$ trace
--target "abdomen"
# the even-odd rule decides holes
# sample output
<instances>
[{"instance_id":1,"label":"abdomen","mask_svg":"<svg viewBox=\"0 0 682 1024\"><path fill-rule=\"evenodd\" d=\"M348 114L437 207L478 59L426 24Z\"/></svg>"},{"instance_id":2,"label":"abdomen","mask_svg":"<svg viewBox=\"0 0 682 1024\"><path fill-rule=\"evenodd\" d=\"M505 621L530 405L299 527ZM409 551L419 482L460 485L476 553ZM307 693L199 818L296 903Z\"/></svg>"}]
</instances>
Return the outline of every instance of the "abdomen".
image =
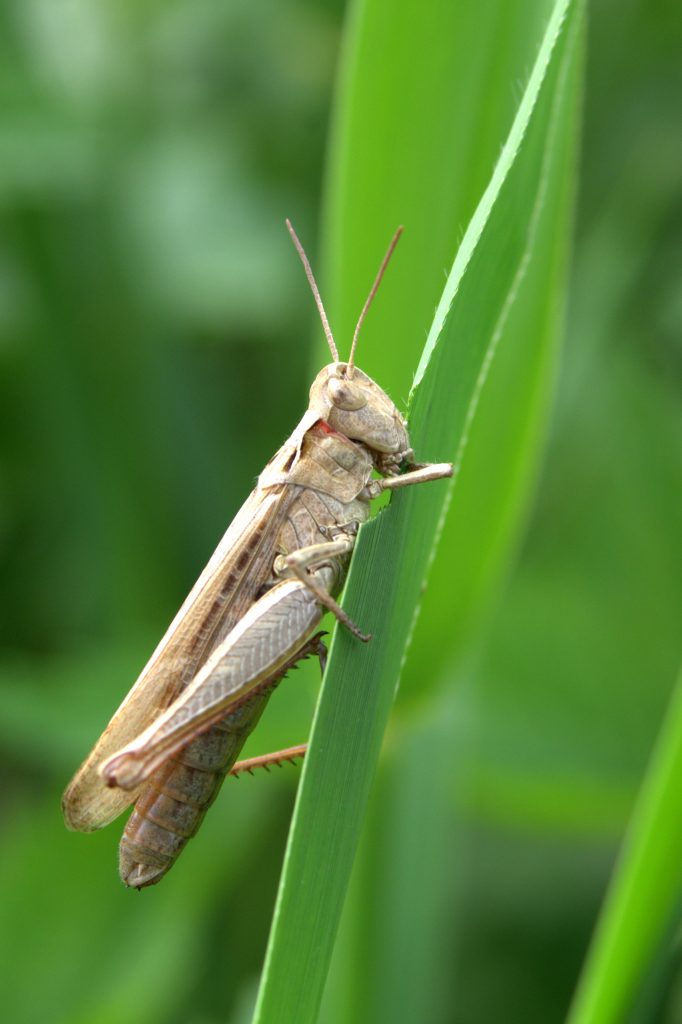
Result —
<instances>
[{"instance_id":1,"label":"abdomen","mask_svg":"<svg viewBox=\"0 0 682 1024\"><path fill-rule=\"evenodd\" d=\"M174 863L187 842L197 831L207 810L216 797L226 775L234 764L248 736L257 723L274 686L266 692L256 695L230 715L186 746L183 750L154 774L139 796L122 836L119 848L119 874L125 885L138 889L158 882Z\"/></svg>"}]
</instances>

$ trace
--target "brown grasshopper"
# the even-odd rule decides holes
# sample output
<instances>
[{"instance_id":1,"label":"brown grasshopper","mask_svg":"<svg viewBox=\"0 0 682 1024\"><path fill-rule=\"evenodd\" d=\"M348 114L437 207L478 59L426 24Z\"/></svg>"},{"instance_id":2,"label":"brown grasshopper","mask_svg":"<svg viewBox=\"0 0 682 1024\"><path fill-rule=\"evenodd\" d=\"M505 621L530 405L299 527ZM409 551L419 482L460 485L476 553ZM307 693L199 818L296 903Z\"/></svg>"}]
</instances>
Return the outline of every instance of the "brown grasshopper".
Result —
<instances>
[{"instance_id":1,"label":"brown grasshopper","mask_svg":"<svg viewBox=\"0 0 682 1024\"><path fill-rule=\"evenodd\" d=\"M287 225L305 269L334 361L322 369L311 386L309 407L294 432L269 462L141 674L66 791L62 805L67 827L80 831L93 831L109 823L131 804L135 805L120 841L119 871L124 884L140 889L160 880L198 829L227 772L238 772L237 755L258 721L275 686L293 665L313 653L324 663L325 649L316 630L327 609L360 640L368 640L334 599L343 586L358 527L369 518L370 500L385 491L452 475L452 464L415 464L404 419L384 391L354 364L358 334L402 229L396 232L359 318L347 363L341 362L307 257L289 221ZM292 755L291 750L241 763L243 767L279 762ZM371 479L375 469L382 479Z\"/></svg>"}]
</instances>

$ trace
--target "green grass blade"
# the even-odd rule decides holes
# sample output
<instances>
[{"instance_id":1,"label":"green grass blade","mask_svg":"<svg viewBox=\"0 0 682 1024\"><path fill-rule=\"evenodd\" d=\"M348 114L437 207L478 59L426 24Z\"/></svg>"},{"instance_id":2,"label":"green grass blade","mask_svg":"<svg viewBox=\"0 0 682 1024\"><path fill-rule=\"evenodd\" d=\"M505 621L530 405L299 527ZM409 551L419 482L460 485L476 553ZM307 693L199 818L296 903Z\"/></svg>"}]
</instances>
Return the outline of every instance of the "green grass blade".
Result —
<instances>
[{"instance_id":1,"label":"green grass blade","mask_svg":"<svg viewBox=\"0 0 682 1024\"><path fill-rule=\"evenodd\" d=\"M529 484L534 480L555 370L558 337L557 311L562 309L575 174L576 126L579 120L582 62L578 49L566 90L565 107L560 113L562 128L533 254L482 394L454 501L450 509L401 684L401 710L389 735L390 762L384 759L381 792L373 791L370 828L363 833L362 856L356 871L324 1005L324 1020L332 1024L395 1018L396 1007L405 1023L437 1018L441 1007L467 995L453 976L453 958L469 941L466 922L456 916L466 903L457 893L469 884L466 869L468 822L453 820L452 791L466 791L473 770L470 728L477 696L448 695L445 702L434 689L459 678L453 667L485 607L506 564L528 501ZM423 764L400 764L418 750L425 735ZM450 756L445 768L438 750L450 748ZM441 738L446 716L449 740ZM449 175L466 171L459 162Z\"/></svg>"},{"instance_id":2,"label":"green grass blade","mask_svg":"<svg viewBox=\"0 0 682 1024\"><path fill-rule=\"evenodd\" d=\"M633 815L619 864L613 879L568 1024L615 1024L625 1019L671 927L675 925L682 895L682 787L682 682L680 678Z\"/></svg>"},{"instance_id":3,"label":"green grass blade","mask_svg":"<svg viewBox=\"0 0 682 1024\"><path fill-rule=\"evenodd\" d=\"M308 1022L316 1019L367 800L404 653L449 492L446 484L434 484L397 494L388 511L361 531L344 601L350 614L377 638L365 648L341 631L336 633L297 802L256 1013L257 1022ZM523 98L492 180L465 235L436 316L412 395L410 424L412 441L420 459L460 458L497 341L502 334L530 259L552 176L567 77L573 63L580 5L561 1L555 5Z\"/></svg>"},{"instance_id":4,"label":"green grass blade","mask_svg":"<svg viewBox=\"0 0 682 1024\"><path fill-rule=\"evenodd\" d=\"M552 6L548 0L490 0L484 5L442 4L426 19L419 7L377 1L362 5L345 48L343 84L332 133L329 198L326 207L324 294L342 352L345 348L379 259L397 223L405 224L405 234L360 338L360 364L400 402L405 399L441 294L444 275L494 168L522 92L521 86L534 62ZM426 699L445 662L470 642L472 628L487 610L518 536L542 448L558 350L557 314L562 310L566 275L566 224L571 222L576 155L568 156L567 192L536 250L539 268L531 267L523 286L524 299L513 308L471 435L472 454L452 508L401 685L401 704ZM314 366L325 357L322 340ZM424 679L425 659L431 669Z\"/></svg>"}]
</instances>

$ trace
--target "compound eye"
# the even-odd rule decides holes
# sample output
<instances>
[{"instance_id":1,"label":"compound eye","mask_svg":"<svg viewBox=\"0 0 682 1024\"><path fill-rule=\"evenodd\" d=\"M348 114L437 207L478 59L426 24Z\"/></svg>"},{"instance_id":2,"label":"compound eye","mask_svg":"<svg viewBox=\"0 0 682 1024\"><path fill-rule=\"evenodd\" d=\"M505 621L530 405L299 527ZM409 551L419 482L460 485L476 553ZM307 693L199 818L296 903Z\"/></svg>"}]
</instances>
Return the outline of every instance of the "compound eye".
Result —
<instances>
[{"instance_id":1,"label":"compound eye","mask_svg":"<svg viewBox=\"0 0 682 1024\"><path fill-rule=\"evenodd\" d=\"M328 387L332 402L339 409L351 411L361 409L366 403L366 397L362 394L361 390L350 381L333 377L329 380Z\"/></svg>"}]
</instances>

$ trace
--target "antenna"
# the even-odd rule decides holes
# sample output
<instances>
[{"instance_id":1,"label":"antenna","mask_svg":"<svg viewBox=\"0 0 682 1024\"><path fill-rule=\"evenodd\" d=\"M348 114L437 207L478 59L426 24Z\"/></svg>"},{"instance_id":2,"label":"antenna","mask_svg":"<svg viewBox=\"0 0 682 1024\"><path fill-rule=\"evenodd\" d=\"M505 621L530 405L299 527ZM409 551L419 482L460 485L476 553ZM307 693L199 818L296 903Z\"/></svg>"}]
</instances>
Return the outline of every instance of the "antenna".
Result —
<instances>
[{"instance_id":1,"label":"antenna","mask_svg":"<svg viewBox=\"0 0 682 1024\"><path fill-rule=\"evenodd\" d=\"M287 217L286 224L294 244L303 264L307 278L314 296L325 334L332 356L335 362L339 362L339 357L338 352L322 302L321 297L306 254L289 219Z\"/></svg>"},{"instance_id":2,"label":"antenna","mask_svg":"<svg viewBox=\"0 0 682 1024\"><path fill-rule=\"evenodd\" d=\"M348 377L352 376L352 372L354 367L354 358L359 332L366 315L375 296L385 271L399 239L403 231L403 227L401 224L396 231L385 255L378 272L377 276L359 317L353 337L350 355L348 361Z\"/></svg>"}]
</instances>

